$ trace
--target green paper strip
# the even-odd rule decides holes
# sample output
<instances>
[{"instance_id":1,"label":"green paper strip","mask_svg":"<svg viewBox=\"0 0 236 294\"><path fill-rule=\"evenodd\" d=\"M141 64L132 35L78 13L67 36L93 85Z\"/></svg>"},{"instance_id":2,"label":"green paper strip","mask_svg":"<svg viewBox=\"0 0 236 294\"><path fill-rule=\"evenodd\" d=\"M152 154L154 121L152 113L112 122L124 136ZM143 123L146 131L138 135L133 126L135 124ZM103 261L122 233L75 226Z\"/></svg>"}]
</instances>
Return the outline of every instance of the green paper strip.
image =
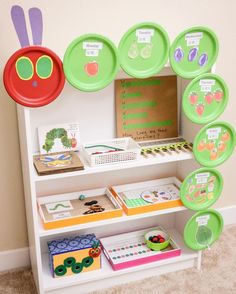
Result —
<instances>
[{"instance_id":1,"label":"green paper strip","mask_svg":"<svg viewBox=\"0 0 236 294\"><path fill-rule=\"evenodd\" d=\"M157 106L157 102L155 101L146 101L144 102L130 103L122 105L122 108L125 109L134 109L148 107L153 107Z\"/></svg>"},{"instance_id":2,"label":"green paper strip","mask_svg":"<svg viewBox=\"0 0 236 294\"><path fill-rule=\"evenodd\" d=\"M169 126L173 124L173 121L171 120L165 120L167 121L153 122L142 123L132 124L128 124L123 126L123 129L126 130L139 128L139 129L143 128L147 128L159 126Z\"/></svg>"},{"instance_id":3,"label":"green paper strip","mask_svg":"<svg viewBox=\"0 0 236 294\"><path fill-rule=\"evenodd\" d=\"M124 99L135 98L133 97L137 98L135 97L141 97L142 96L141 92L132 92L130 93L123 93L121 97Z\"/></svg>"},{"instance_id":4,"label":"green paper strip","mask_svg":"<svg viewBox=\"0 0 236 294\"><path fill-rule=\"evenodd\" d=\"M143 112L141 113L132 113L124 115L123 114L123 119L126 120L140 118L147 118L147 112Z\"/></svg>"}]
</instances>

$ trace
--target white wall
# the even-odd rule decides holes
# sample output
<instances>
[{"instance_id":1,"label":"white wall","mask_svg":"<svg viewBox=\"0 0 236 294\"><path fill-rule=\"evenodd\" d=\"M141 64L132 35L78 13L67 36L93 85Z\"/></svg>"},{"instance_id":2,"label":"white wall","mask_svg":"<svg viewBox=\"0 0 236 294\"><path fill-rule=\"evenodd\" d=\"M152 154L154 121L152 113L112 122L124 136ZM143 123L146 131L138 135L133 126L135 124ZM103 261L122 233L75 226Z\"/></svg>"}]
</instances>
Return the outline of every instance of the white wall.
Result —
<instances>
[{"instance_id":1,"label":"white wall","mask_svg":"<svg viewBox=\"0 0 236 294\"><path fill-rule=\"evenodd\" d=\"M67 1L63 0L33 1L26 0L22 1L1 0L0 15L0 72L1 78L4 65L12 53L20 47L10 19L10 9L13 4L20 4L27 10L34 5L42 9L44 21L44 33L43 44L56 52L62 57L69 43L76 37L85 33L94 32L108 36L117 44L125 31L134 24L145 21L153 21L163 26L169 34L171 41L183 30L191 26L199 25L208 26L216 32L220 42L220 50L217 62L217 73L223 76L229 86L230 92L230 99L227 109L220 119L228 121L236 126L236 88L234 66L236 66L236 56L235 52L236 38L235 28L236 24L235 12L236 4L235 0L222 1L204 0L206 1L180 0L165 1L155 0L138 1L130 0L113 1L109 0L71 0ZM0 251L23 247L27 246L27 238L24 207L22 180L20 165L19 148L15 104L6 93L1 80L0 85L0 146L1 162L0 177L1 181L0 190ZM236 204L236 198L234 194L235 163L236 155L234 154L229 161L222 165L219 169L223 174L225 181L225 188L222 196L216 206L221 207Z\"/></svg>"}]
</instances>

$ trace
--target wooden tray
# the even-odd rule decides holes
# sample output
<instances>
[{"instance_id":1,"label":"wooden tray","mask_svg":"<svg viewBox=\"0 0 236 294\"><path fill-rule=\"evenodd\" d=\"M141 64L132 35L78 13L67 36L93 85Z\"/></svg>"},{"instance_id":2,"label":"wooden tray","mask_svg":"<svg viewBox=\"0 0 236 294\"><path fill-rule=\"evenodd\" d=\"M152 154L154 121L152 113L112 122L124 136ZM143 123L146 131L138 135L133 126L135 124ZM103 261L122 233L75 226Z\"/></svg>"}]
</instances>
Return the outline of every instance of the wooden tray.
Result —
<instances>
[{"instance_id":1,"label":"wooden tray","mask_svg":"<svg viewBox=\"0 0 236 294\"><path fill-rule=\"evenodd\" d=\"M71 193L48 196L44 197L40 197L37 199L39 212L43 225L46 230L69 226L76 225L89 222L102 220L122 216L122 210L118 202L114 198L108 189L104 188L99 189L90 190ZM85 203L94 200L96 200L100 206L105 209L98 212L93 212L93 209L91 209L91 205L86 206ZM82 194L86 198L81 200L80 199ZM83 213L88 212L88 215Z\"/></svg>"},{"instance_id":2,"label":"wooden tray","mask_svg":"<svg viewBox=\"0 0 236 294\"><path fill-rule=\"evenodd\" d=\"M175 176L167 178L149 181L111 187L110 190L116 199L120 204L127 215L132 215L144 213L162 209L166 209L183 205L180 199L180 195L179 188L181 183ZM164 196L171 198L165 200ZM148 194L150 197L146 197Z\"/></svg>"},{"instance_id":3,"label":"wooden tray","mask_svg":"<svg viewBox=\"0 0 236 294\"><path fill-rule=\"evenodd\" d=\"M156 228L151 228L143 230L118 235L100 239L101 244L105 255L114 270L119 270L152 262L178 256L182 253L180 248L172 238L168 247L160 251L153 251L147 247L146 242L144 235L148 232L154 230L160 230L165 232L164 228L158 227Z\"/></svg>"}]
</instances>

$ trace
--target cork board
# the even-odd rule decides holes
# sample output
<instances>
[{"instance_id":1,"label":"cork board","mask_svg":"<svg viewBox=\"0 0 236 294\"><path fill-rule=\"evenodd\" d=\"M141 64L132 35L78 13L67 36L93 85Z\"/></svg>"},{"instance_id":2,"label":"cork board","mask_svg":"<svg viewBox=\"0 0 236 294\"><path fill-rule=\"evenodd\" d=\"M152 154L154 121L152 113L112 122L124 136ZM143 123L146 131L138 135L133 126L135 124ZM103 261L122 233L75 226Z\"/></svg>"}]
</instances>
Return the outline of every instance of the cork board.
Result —
<instances>
[{"instance_id":1,"label":"cork board","mask_svg":"<svg viewBox=\"0 0 236 294\"><path fill-rule=\"evenodd\" d=\"M146 79L124 79L115 81L116 118L117 137L132 137L135 141L140 141L156 139L170 138L178 136L178 122L177 99L177 76L164 76L162 77L154 77Z\"/></svg>"}]
</instances>

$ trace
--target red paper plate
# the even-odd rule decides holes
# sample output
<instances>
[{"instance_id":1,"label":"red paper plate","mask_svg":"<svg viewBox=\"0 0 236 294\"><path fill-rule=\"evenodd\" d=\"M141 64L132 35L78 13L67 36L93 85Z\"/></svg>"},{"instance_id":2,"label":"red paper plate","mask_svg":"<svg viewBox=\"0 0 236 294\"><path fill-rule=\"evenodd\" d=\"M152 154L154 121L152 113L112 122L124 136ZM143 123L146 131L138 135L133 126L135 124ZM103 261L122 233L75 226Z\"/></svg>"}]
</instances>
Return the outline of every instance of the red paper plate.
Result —
<instances>
[{"instance_id":1,"label":"red paper plate","mask_svg":"<svg viewBox=\"0 0 236 294\"><path fill-rule=\"evenodd\" d=\"M6 65L4 71L4 85L9 95L18 103L24 106L33 107L38 107L46 105L50 103L58 97L64 86L65 80L62 63L59 57L52 51L47 48L39 46L31 46L24 48L17 51L11 56Z\"/></svg>"}]
</instances>

